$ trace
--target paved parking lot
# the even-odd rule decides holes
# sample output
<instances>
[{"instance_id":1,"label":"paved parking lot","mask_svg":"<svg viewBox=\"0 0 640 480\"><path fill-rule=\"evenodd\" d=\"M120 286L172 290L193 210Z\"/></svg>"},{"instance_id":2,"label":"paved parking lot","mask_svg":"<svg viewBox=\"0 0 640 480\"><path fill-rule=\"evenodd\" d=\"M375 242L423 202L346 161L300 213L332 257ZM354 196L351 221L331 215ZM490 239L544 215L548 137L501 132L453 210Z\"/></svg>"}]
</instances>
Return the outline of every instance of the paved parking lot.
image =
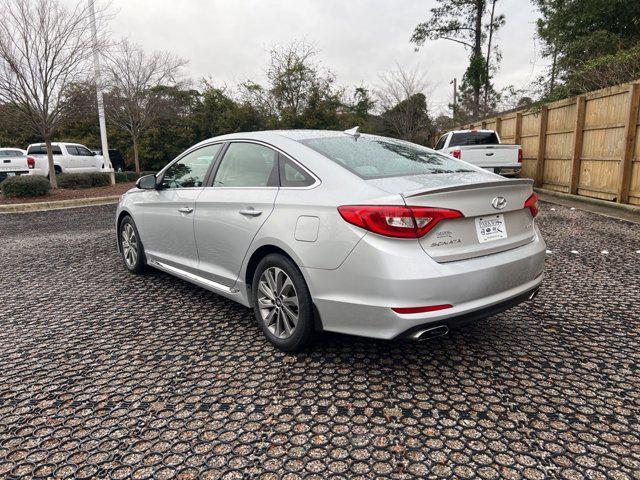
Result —
<instances>
[{"instance_id":1,"label":"paved parking lot","mask_svg":"<svg viewBox=\"0 0 640 480\"><path fill-rule=\"evenodd\" d=\"M469 478L640 478L640 226L545 203L539 220L548 243L547 277L537 300L427 344L393 343L326 334L305 354L287 355L274 350L261 336L248 309L157 271L138 277L126 273L114 248L113 206L0 216L0 477L147 478L372 478L448 477Z\"/></svg>"}]
</instances>

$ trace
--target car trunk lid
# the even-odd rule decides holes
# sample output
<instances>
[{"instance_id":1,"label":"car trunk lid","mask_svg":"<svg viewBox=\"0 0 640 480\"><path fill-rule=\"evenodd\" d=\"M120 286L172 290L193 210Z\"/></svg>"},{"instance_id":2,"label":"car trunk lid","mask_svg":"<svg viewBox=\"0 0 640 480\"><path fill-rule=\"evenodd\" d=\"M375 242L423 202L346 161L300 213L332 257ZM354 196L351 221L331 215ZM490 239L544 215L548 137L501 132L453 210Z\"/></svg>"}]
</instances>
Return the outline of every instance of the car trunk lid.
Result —
<instances>
[{"instance_id":1,"label":"car trunk lid","mask_svg":"<svg viewBox=\"0 0 640 480\"><path fill-rule=\"evenodd\" d=\"M471 175L465 181L458 177L449 175L449 185L444 178L436 179L417 179L413 177L406 179L377 179L373 181L379 188L401 194L408 206L431 207L456 210L462 213L464 218L447 219L440 222L423 237L418 240L426 253L439 263L467 259L499 252L518 247L532 241L535 236L531 211L523 206L532 193L532 181L524 179L508 180L493 174ZM398 187L414 186L421 182L423 187L399 191Z\"/></svg>"}]
</instances>

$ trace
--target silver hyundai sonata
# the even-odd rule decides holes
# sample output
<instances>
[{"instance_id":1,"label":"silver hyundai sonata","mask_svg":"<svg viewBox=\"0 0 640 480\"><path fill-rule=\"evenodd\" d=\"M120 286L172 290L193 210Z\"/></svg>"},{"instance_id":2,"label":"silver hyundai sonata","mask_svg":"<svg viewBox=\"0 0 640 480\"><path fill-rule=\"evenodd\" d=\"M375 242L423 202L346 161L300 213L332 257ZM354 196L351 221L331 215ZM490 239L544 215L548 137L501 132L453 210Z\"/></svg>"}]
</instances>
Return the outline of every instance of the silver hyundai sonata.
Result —
<instances>
[{"instance_id":1,"label":"silver hyundai sonata","mask_svg":"<svg viewBox=\"0 0 640 480\"><path fill-rule=\"evenodd\" d=\"M534 296L542 280L545 244L534 221L539 205L530 180L504 178L419 145L384 137L360 134L354 129L345 132L304 130L240 133L211 138L188 149L158 173L140 178L136 187L122 196L116 215L119 250L128 271L140 273L149 265L252 308L257 321L268 340L282 350L295 351L306 346L318 330L386 339L402 338L423 339L447 333L450 327L500 312Z\"/></svg>"}]
</instances>

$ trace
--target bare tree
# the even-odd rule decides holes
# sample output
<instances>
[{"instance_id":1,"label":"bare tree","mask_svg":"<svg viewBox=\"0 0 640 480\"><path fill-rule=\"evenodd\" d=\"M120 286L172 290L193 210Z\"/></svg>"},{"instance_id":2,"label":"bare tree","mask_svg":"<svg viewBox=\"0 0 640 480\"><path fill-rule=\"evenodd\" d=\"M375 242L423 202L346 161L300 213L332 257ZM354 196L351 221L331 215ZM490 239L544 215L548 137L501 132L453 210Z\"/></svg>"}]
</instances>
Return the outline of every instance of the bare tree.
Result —
<instances>
[{"instance_id":1,"label":"bare tree","mask_svg":"<svg viewBox=\"0 0 640 480\"><path fill-rule=\"evenodd\" d=\"M333 73L323 68L316 59L318 52L314 46L303 39L284 45L276 45L269 50L270 62L265 72L267 79L267 85L263 86L251 81L244 82L241 86L242 98L252 104L257 106L258 110L275 119L283 126L291 128L300 126L300 122L305 110L315 101L319 98L333 101L341 92L335 86L335 78Z\"/></svg>"},{"instance_id":2,"label":"bare tree","mask_svg":"<svg viewBox=\"0 0 640 480\"><path fill-rule=\"evenodd\" d=\"M110 89L105 106L107 115L112 122L129 133L133 142L134 158L136 172L140 173L139 146L140 137L146 131L157 112L162 100L162 91L161 86L178 86L180 82L179 77L180 70L187 62L168 52L154 52L148 55L138 46L124 39L107 55L106 70Z\"/></svg>"},{"instance_id":3,"label":"bare tree","mask_svg":"<svg viewBox=\"0 0 640 480\"><path fill-rule=\"evenodd\" d=\"M42 137L47 148L51 187L56 188L57 184L51 145L52 139L60 119L64 105L63 99L65 91L70 84L75 83L86 77L93 48L89 25L89 9L85 1L80 0L71 8L64 7L59 0L0 0L0 101L15 106L15 112L34 132ZM97 15L99 20L104 20L104 10L100 10Z\"/></svg>"},{"instance_id":4,"label":"bare tree","mask_svg":"<svg viewBox=\"0 0 640 480\"><path fill-rule=\"evenodd\" d=\"M385 72L379 75L381 84L375 93L382 111L382 116L387 128L391 134L410 141L424 141L431 124L428 114L428 98L430 94L431 88L425 74L418 69L408 70L397 64L395 70Z\"/></svg>"}]
</instances>

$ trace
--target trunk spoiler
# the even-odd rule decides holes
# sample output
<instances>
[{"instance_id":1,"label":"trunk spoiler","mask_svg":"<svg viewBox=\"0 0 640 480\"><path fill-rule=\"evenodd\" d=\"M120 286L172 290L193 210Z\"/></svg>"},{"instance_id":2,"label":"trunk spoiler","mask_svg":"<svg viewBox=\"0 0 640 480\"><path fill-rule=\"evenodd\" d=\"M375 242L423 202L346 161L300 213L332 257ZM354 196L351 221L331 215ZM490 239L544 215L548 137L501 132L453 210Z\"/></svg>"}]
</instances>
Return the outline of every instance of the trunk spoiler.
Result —
<instances>
[{"instance_id":1,"label":"trunk spoiler","mask_svg":"<svg viewBox=\"0 0 640 480\"><path fill-rule=\"evenodd\" d=\"M534 181L530 179L510 179L508 180L486 181L487 182L461 184L443 187L437 187L414 190L402 194L404 198L414 197L429 194L448 192L452 192L471 189L519 185L520 186L533 186Z\"/></svg>"}]
</instances>

